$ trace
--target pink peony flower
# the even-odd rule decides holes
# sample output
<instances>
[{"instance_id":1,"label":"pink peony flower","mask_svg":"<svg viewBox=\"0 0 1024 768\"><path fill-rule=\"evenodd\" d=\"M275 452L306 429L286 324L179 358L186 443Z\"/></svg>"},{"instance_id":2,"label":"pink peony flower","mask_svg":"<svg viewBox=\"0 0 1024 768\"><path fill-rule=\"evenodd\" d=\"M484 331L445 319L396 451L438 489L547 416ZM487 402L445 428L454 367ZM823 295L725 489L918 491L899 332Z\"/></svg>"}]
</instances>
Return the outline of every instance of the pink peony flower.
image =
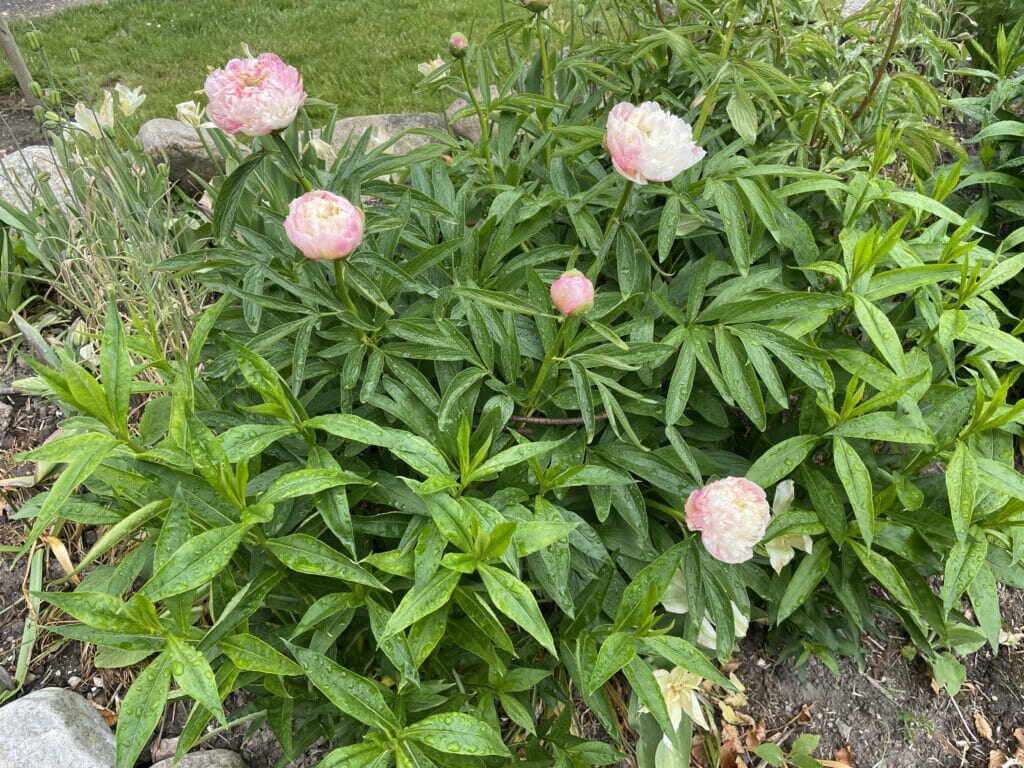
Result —
<instances>
[{"instance_id":1,"label":"pink peony flower","mask_svg":"<svg viewBox=\"0 0 1024 768\"><path fill-rule=\"evenodd\" d=\"M449 43L449 50L452 56L457 59L463 58L466 54L469 44L468 38L463 33L455 32L450 36Z\"/></svg>"},{"instance_id":2,"label":"pink peony flower","mask_svg":"<svg viewBox=\"0 0 1024 768\"><path fill-rule=\"evenodd\" d=\"M703 543L711 555L720 561L733 564L745 562L753 556L753 547L762 539L770 520L770 511L765 492L760 486L744 478L728 477L709 484L690 494L685 504L686 524L690 530L701 531Z\"/></svg>"},{"instance_id":3,"label":"pink peony flower","mask_svg":"<svg viewBox=\"0 0 1024 768\"><path fill-rule=\"evenodd\" d=\"M571 270L561 275L551 286L550 293L553 305L565 316L575 316L584 314L592 308L595 292L594 285L585 275L577 270Z\"/></svg>"},{"instance_id":4,"label":"pink peony flower","mask_svg":"<svg viewBox=\"0 0 1024 768\"><path fill-rule=\"evenodd\" d=\"M228 133L262 136L284 128L291 124L306 98L300 73L293 67L286 65L276 54L264 53L254 58L232 59L226 66L211 73L206 80L205 91L209 101L206 113L216 125Z\"/></svg>"},{"instance_id":5,"label":"pink peony flower","mask_svg":"<svg viewBox=\"0 0 1024 768\"><path fill-rule=\"evenodd\" d=\"M362 211L351 204L346 198L324 190L315 190L305 194L291 202L289 213L284 222L284 228L289 239L307 258L321 260L334 260L346 258L357 248L362 239L364 228L364 216Z\"/></svg>"},{"instance_id":6,"label":"pink peony flower","mask_svg":"<svg viewBox=\"0 0 1024 768\"><path fill-rule=\"evenodd\" d=\"M694 143L691 126L680 118L664 110L656 102L644 102L639 107L623 101L613 107L607 120L605 145L611 156L615 169L628 180L643 186L650 181L667 182L705 157L705 151Z\"/></svg>"}]
</instances>

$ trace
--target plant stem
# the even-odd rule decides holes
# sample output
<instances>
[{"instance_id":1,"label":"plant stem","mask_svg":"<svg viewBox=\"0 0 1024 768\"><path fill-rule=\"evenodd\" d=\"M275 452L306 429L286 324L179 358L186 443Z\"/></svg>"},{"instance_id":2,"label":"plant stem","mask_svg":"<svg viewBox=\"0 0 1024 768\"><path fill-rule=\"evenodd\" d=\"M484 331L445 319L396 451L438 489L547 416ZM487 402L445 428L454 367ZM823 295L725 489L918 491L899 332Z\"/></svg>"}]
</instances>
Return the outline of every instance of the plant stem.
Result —
<instances>
[{"instance_id":1,"label":"plant stem","mask_svg":"<svg viewBox=\"0 0 1024 768\"><path fill-rule=\"evenodd\" d=\"M677 510L667 505L660 502L645 498L644 501L647 507L660 511L670 516L681 524L685 523L685 515Z\"/></svg>"},{"instance_id":2,"label":"plant stem","mask_svg":"<svg viewBox=\"0 0 1024 768\"><path fill-rule=\"evenodd\" d=\"M564 318L561 323L554 339L541 365L536 378L527 398L524 408L524 416L530 417L536 409L535 402L555 356L560 350L569 322L569 318Z\"/></svg>"},{"instance_id":3,"label":"plant stem","mask_svg":"<svg viewBox=\"0 0 1024 768\"><path fill-rule=\"evenodd\" d=\"M307 192L312 191L312 185L306 177L297 156L292 148L285 140L280 132L275 132L270 135L286 161L291 167L293 171L295 180L299 182Z\"/></svg>"},{"instance_id":4,"label":"plant stem","mask_svg":"<svg viewBox=\"0 0 1024 768\"><path fill-rule=\"evenodd\" d=\"M851 118L851 122L856 122L863 114L872 100L876 91L880 84L895 48L902 26L902 15L903 5L902 0L898 0L895 10L892 29L886 50L880 63L873 80L864 98Z\"/></svg>"},{"instance_id":5,"label":"plant stem","mask_svg":"<svg viewBox=\"0 0 1024 768\"><path fill-rule=\"evenodd\" d=\"M472 86L464 59L459 59L459 65L463 80L467 90L467 94L477 114L481 130L481 148L485 161L489 177L492 183L496 183L496 177L490 151L490 126L488 118L485 116L479 100Z\"/></svg>"},{"instance_id":6,"label":"plant stem","mask_svg":"<svg viewBox=\"0 0 1024 768\"><path fill-rule=\"evenodd\" d=\"M337 295L352 314L359 318L359 314L355 305L348 292L346 283L344 278L345 268L345 259L335 259L333 263L335 278L335 290Z\"/></svg>"},{"instance_id":7,"label":"plant stem","mask_svg":"<svg viewBox=\"0 0 1024 768\"><path fill-rule=\"evenodd\" d=\"M535 13L535 20L542 67L543 84L544 96L550 99L553 98L553 82L548 55L546 38L545 38L543 22L543 14ZM546 128L550 126L550 122L548 119Z\"/></svg>"}]
</instances>

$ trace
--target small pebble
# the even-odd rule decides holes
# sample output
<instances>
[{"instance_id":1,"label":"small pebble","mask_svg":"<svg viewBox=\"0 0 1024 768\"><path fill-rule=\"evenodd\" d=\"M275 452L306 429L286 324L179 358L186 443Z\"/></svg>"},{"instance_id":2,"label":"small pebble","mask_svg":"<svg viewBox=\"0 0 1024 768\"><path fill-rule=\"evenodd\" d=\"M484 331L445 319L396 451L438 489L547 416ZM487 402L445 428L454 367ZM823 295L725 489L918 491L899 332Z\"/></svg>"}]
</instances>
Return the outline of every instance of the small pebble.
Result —
<instances>
[{"instance_id":1,"label":"small pebble","mask_svg":"<svg viewBox=\"0 0 1024 768\"><path fill-rule=\"evenodd\" d=\"M71 688L77 688L82 683L82 679L77 676L72 676L68 678L67 684Z\"/></svg>"},{"instance_id":2,"label":"small pebble","mask_svg":"<svg viewBox=\"0 0 1024 768\"><path fill-rule=\"evenodd\" d=\"M104 681L102 676L97 675L92 679L93 686L100 689L104 688Z\"/></svg>"}]
</instances>

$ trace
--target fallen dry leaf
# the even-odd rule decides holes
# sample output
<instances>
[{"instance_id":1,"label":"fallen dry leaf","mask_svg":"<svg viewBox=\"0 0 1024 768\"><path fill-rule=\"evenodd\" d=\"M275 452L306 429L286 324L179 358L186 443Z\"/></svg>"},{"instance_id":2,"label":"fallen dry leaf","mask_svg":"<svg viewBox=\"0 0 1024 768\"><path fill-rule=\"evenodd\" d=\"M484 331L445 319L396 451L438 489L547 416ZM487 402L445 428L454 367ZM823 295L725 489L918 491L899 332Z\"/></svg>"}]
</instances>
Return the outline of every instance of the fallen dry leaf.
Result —
<instances>
[{"instance_id":1,"label":"fallen dry leaf","mask_svg":"<svg viewBox=\"0 0 1024 768\"><path fill-rule=\"evenodd\" d=\"M842 765L853 766L853 756L850 743L847 743L836 752L835 759L836 762Z\"/></svg>"},{"instance_id":2,"label":"fallen dry leaf","mask_svg":"<svg viewBox=\"0 0 1024 768\"><path fill-rule=\"evenodd\" d=\"M974 713L974 722L977 733L983 739L990 742L993 740L993 734L991 726L985 717L979 710Z\"/></svg>"},{"instance_id":3,"label":"fallen dry leaf","mask_svg":"<svg viewBox=\"0 0 1024 768\"><path fill-rule=\"evenodd\" d=\"M112 728L115 727L118 721L118 717L116 713L96 703L95 701L89 700L89 702L93 708L97 710L107 725L107 726Z\"/></svg>"},{"instance_id":4,"label":"fallen dry leaf","mask_svg":"<svg viewBox=\"0 0 1024 768\"><path fill-rule=\"evenodd\" d=\"M1007 760L1006 754L999 750L993 750L989 752L988 768L1003 768Z\"/></svg>"},{"instance_id":5,"label":"fallen dry leaf","mask_svg":"<svg viewBox=\"0 0 1024 768\"><path fill-rule=\"evenodd\" d=\"M800 724L805 725L811 722L810 705L806 704L802 705L800 713L797 715L796 722Z\"/></svg>"},{"instance_id":6,"label":"fallen dry leaf","mask_svg":"<svg viewBox=\"0 0 1024 768\"><path fill-rule=\"evenodd\" d=\"M752 750L761 744L766 739L766 725L764 720L760 718L752 728L745 733L745 743L748 750Z\"/></svg>"},{"instance_id":7,"label":"fallen dry leaf","mask_svg":"<svg viewBox=\"0 0 1024 768\"><path fill-rule=\"evenodd\" d=\"M1013 731L1013 735L1018 744L1018 746L1024 748L1024 728L1018 727Z\"/></svg>"},{"instance_id":8,"label":"fallen dry leaf","mask_svg":"<svg viewBox=\"0 0 1024 768\"><path fill-rule=\"evenodd\" d=\"M723 768L741 768L744 764L740 758L740 754L744 749L739 739L739 731L733 726L728 724L723 727L720 735L721 741L721 747L719 755L719 765Z\"/></svg>"},{"instance_id":9,"label":"fallen dry leaf","mask_svg":"<svg viewBox=\"0 0 1024 768\"><path fill-rule=\"evenodd\" d=\"M71 578L75 585L79 585L81 581L77 575L72 575L74 572L74 566L67 548L61 540L52 536L41 536L42 540L46 543L54 555L65 574Z\"/></svg>"}]
</instances>

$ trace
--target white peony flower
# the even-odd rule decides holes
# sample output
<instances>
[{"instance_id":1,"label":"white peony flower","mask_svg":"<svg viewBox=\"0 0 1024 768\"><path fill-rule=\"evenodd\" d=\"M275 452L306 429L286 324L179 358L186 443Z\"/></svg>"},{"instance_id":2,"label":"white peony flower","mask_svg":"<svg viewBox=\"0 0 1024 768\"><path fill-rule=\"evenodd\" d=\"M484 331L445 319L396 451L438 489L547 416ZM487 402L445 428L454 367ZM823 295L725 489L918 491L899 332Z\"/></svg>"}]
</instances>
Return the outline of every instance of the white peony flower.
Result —
<instances>
[{"instance_id":1,"label":"white peony flower","mask_svg":"<svg viewBox=\"0 0 1024 768\"><path fill-rule=\"evenodd\" d=\"M445 63L444 59L439 56L432 60L418 64L417 69L422 76L427 77L432 74L444 65Z\"/></svg>"}]
</instances>

